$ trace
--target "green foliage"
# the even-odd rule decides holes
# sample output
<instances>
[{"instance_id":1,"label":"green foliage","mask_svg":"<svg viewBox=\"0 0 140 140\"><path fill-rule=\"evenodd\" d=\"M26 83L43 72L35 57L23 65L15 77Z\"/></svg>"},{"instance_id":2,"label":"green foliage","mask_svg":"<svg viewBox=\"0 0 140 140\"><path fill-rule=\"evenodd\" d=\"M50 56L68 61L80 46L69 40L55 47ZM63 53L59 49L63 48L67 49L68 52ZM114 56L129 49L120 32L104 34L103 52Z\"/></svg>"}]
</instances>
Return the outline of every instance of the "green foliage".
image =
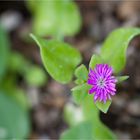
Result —
<instances>
[{"instance_id":1,"label":"green foliage","mask_svg":"<svg viewBox=\"0 0 140 140\"><path fill-rule=\"evenodd\" d=\"M0 26L0 81L2 79L6 71L8 62L10 45L8 36L4 29Z\"/></svg>"},{"instance_id":2,"label":"green foliage","mask_svg":"<svg viewBox=\"0 0 140 140\"><path fill-rule=\"evenodd\" d=\"M86 84L88 76L88 72L85 66L81 65L76 69L75 73L76 79L75 83L79 85L72 89L72 94L76 103L81 105L81 113L77 114L76 109L66 108L65 113L65 118L69 125L70 125L70 129L63 133L60 140L69 139L105 139L116 139L113 133L106 127L102 124L99 118L99 109L106 114L112 101L104 103L97 101L94 103L93 99L93 95L88 95L88 91L90 88L90 86ZM50 35L54 37L61 38L67 35L73 36L79 29L81 23L80 18L79 12L74 2L61 0L59 3L46 1L41 1L38 5L34 2L30 0L30 7L34 16L34 22L33 32L39 35ZM31 36L36 42L40 48L41 55L43 63L46 69L51 76L57 81L64 83L68 83L72 78L73 73L75 68L81 61L81 57L80 53L69 45L65 43L55 40L45 40L35 36L31 34ZM112 66L116 75L124 68L126 60L126 51L129 43L133 37L140 34L140 30L137 28L121 28L112 32L108 37L103 45L100 55L94 55L92 56L89 64L89 68L95 69L96 64L106 63ZM118 77L118 82L120 82L127 79L129 77L126 76L122 77ZM80 120L77 120L76 115L81 115Z\"/></svg>"},{"instance_id":3,"label":"green foliage","mask_svg":"<svg viewBox=\"0 0 140 140\"><path fill-rule=\"evenodd\" d=\"M30 126L28 112L28 108L29 108L28 104L27 99L23 90L19 88L17 88L17 72L22 71L23 68L25 63L21 60L24 60L18 55L14 53L10 52L10 42L7 34L1 26L0 28L0 139L22 139L27 138L30 130Z\"/></svg>"},{"instance_id":4,"label":"green foliage","mask_svg":"<svg viewBox=\"0 0 140 140\"><path fill-rule=\"evenodd\" d=\"M87 82L88 74L87 68L82 64L83 65L81 65L75 70L75 74L76 78L77 78L76 83L78 86L74 87L72 90L72 95L74 99L74 101L78 104L79 104L84 101L84 100L88 94L88 92L91 87L91 86L86 83Z\"/></svg>"},{"instance_id":5,"label":"green foliage","mask_svg":"<svg viewBox=\"0 0 140 140\"><path fill-rule=\"evenodd\" d=\"M75 67L81 62L81 56L79 52L74 48L70 46L71 45L59 41L53 40L48 40L42 39L33 35L31 35L31 36L38 45L40 48L41 57L44 65L49 74L57 81L58 81L61 83L68 83L72 78Z\"/></svg>"},{"instance_id":6,"label":"green foliage","mask_svg":"<svg viewBox=\"0 0 140 140\"><path fill-rule=\"evenodd\" d=\"M0 139L11 139L16 138L21 139L26 138L29 132L29 120L27 110L24 109L20 106L9 96L2 92L0 92L0 124Z\"/></svg>"},{"instance_id":7,"label":"green foliage","mask_svg":"<svg viewBox=\"0 0 140 140\"><path fill-rule=\"evenodd\" d=\"M88 72L86 67L82 64L82 65L79 66L75 71L75 75L77 78L78 79L83 81L83 83L87 81L88 76Z\"/></svg>"},{"instance_id":8,"label":"green foliage","mask_svg":"<svg viewBox=\"0 0 140 140\"><path fill-rule=\"evenodd\" d=\"M87 95L89 89L87 88L87 84L85 83L87 79L87 71L84 65L83 65L79 67L78 67L75 73L77 79L76 82L78 86L72 89L73 93L73 96L76 102L82 106L81 109L82 109L80 114L83 121L81 122L70 125L70 129L63 133L62 137L61 138L62 140L69 139L80 139L83 137L86 139L95 139L93 140L100 139L116 139L115 135L106 127L102 124L99 118L99 110L100 110L105 113L108 111L110 104L111 106L111 101L106 101L108 102L104 103L97 101L94 104L92 95ZM129 43L133 37L140 34L140 30L137 28L120 28L122 29L118 29L111 33L105 42L101 51L101 55L93 55L90 61L89 67L93 69L95 68L96 64L104 63L108 63L109 64L114 68L114 72L117 73L121 71L124 68L126 60L126 50L128 46ZM71 120L70 114L72 117L72 113L76 114L74 110L73 112L68 114L70 115L66 115L65 118L68 122L72 122L72 119L76 119L73 116ZM119 76L121 77L117 77L118 83L128 79L128 76ZM82 124L88 122L90 122L88 126L88 124ZM83 131L82 127L87 128ZM89 128L91 129L89 131L88 128Z\"/></svg>"},{"instance_id":9,"label":"green foliage","mask_svg":"<svg viewBox=\"0 0 140 140\"><path fill-rule=\"evenodd\" d=\"M75 71L75 75L77 79L75 81L76 84L79 85L80 85L86 82L88 77L88 72L85 66L83 64L79 66Z\"/></svg>"},{"instance_id":10,"label":"green foliage","mask_svg":"<svg viewBox=\"0 0 140 140\"><path fill-rule=\"evenodd\" d=\"M93 126L92 130L93 134L92 132L93 138L93 140L106 139L113 140L117 140L116 135L108 128L103 124L100 122L96 123L98 122L94 123L94 125L92 122L92 128Z\"/></svg>"},{"instance_id":11,"label":"green foliage","mask_svg":"<svg viewBox=\"0 0 140 140\"><path fill-rule=\"evenodd\" d=\"M16 52L12 52L10 55L11 61L9 63L9 67L8 67L12 72L13 74L17 73L23 76L24 79L29 86L34 86L39 87L44 85L47 81L47 75L44 70L40 67L27 61L20 53Z\"/></svg>"},{"instance_id":12,"label":"green foliage","mask_svg":"<svg viewBox=\"0 0 140 140\"><path fill-rule=\"evenodd\" d=\"M109 100L105 103L101 102L97 100L95 103L99 110L103 111L101 112L107 113L108 110L110 106L112 101L110 100Z\"/></svg>"},{"instance_id":13,"label":"green foliage","mask_svg":"<svg viewBox=\"0 0 140 140\"><path fill-rule=\"evenodd\" d=\"M103 124L101 122L99 118L99 111L97 107L95 105L93 101L93 96L89 95L82 100L84 101L80 103L81 107L82 108L72 107L66 107L70 105L66 105L65 108L65 112L67 112L67 114L65 113L64 115L65 119L68 123L70 125L70 129L69 129L62 134L61 139L62 140L77 138L82 138L83 136L86 140L87 139L90 137L90 139L94 140L103 139L108 139L112 140L116 139L115 135ZM87 129L83 132L80 128L80 127L82 128L83 126L85 129L87 125L90 130L88 129ZM84 124L88 124L86 125L82 125ZM79 119L79 120L77 119L78 117ZM88 125L89 123L91 125ZM79 136L82 135L82 137Z\"/></svg>"},{"instance_id":14,"label":"green foliage","mask_svg":"<svg viewBox=\"0 0 140 140\"><path fill-rule=\"evenodd\" d=\"M25 92L23 89L16 87L17 88L10 90L12 91L5 94L9 95L12 99L13 97L13 101L14 99L21 107L27 111L28 111L29 107L29 103Z\"/></svg>"},{"instance_id":15,"label":"green foliage","mask_svg":"<svg viewBox=\"0 0 140 140\"><path fill-rule=\"evenodd\" d=\"M120 83L128 79L130 77L128 76L118 76L116 77L117 79L117 83Z\"/></svg>"},{"instance_id":16,"label":"green foliage","mask_svg":"<svg viewBox=\"0 0 140 140\"><path fill-rule=\"evenodd\" d=\"M89 68L94 69L97 63L98 64L104 63L104 62L99 55L93 54L90 61L89 66Z\"/></svg>"},{"instance_id":17,"label":"green foliage","mask_svg":"<svg viewBox=\"0 0 140 140\"><path fill-rule=\"evenodd\" d=\"M99 112L95 105L94 106L93 97L94 96L88 95L88 91L91 87L86 83L88 74L86 67L83 64L76 69L75 74L78 79L77 80L81 79L85 83L80 84L74 88L72 90L72 94L75 102L81 105L81 109L79 108L77 109L76 107L71 108L67 106L65 106L65 112L64 117L65 119L71 127L70 128L70 129L64 132L61 137L61 140L70 139L74 139L72 138L79 139L77 138L82 139L82 138L89 139L93 139L93 140L101 138L112 139L114 138L114 135L100 122L99 117ZM102 128L103 132L100 134L99 132ZM90 128L90 130L86 128L86 127Z\"/></svg>"},{"instance_id":18,"label":"green foliage","mask_svg":"<svg viewBox=\"0 0 140 140\"><path fill-rule=\"evenodd\" d=\"M88 139L91 140L92 138L92 126L90 122L83 122L81 123L76 126L75 126L68 130L63 133L60 139L63 140L73 139L77 140L86 139L84 140Z\"/></svg>"},{"instance_id":19,"label":"green foliage","mask_svg":"<svg viewBox=\"0 0 140 140\"><path fill-rule=\"evenodd\" d=\"M85 120L89 120L91 122L92 126L92 134L93 140L104 139L108 139L112 140L116 139L116 137L112 132L111 130L110 130L100 121L99 116L99 110L95 105L93 101L93 97L94 96L90 95L88 96L87 97L82 104L82 107Z\"/></svg>"},{"instance_id":20,"label":"green foliage","mask_svg":"<svg viewBox=\"0 0 140 140\"><path fill-rule=\"evenodd\" d=\"M97 107L95 105L93 101L94 100L92 95L90 93L84 100L81 104L82 108L82 110L85 120L89 120L94 123L98 122L97 123L100 121L99 120L99 111ZM90 109L90 114L89 112Z\"/></svg>"},{"instance_id":21,"label":"green foliage","mask_svg":"<svg viewBox=\"0 0 140 140\"><path fill-rule=\"evenodd\" d=\"M95 65L101 63L107 63L113 67L115 73L118 73L124 68L126 60L126 54L127 48L129 43L135 36L140 34L140 29L138 28L121 28L114 31L109 35L105 41L104 45L103 43L103 49L102 47L100 56L94 54L91 59L90 62L89 67L93 69L94 69ZM95 103L98 108L105 113L108 111L110 104L111 106L111 101L109 101L106 103L105 104L98 101ZM129 78L126 76L120 76L122 77L118 77L118 82L124 81L125 80Z\"/></svg>"},{"instance_id":22,"label":"green foliage","mask_svg":"<svg viewBox=\"0 0 140 140\"><path fill-rule=\"evenodd\" d=\"M50 1L48 0L44 1L44 0L39 1L41 2L32 1L34 0L30 0L26 2L29 9L32 12L33 16L33 31L35 34L43 36L46 35L58 36L62 37L67 36L72 36L78 32L80 28L81 24L81 19L79 10L76 4L73 2L69 0L59 0L59 2L55 0Z\"/></svg>"},{"instance_id":23,"label":"green foliage","mask_svg":"<svg viewBox=\"0 0 140 140\"><path fill-rule=\"evenodd\" d=\"M27 68L28 62L27 61L20 53L16 52L11 52L9 55L10 60L8 64L9 67L8 68L13 72L17 72L21 74L23 74L26 69L29 69Z\"/></svg>"},{"instance_id":24,"label":"green foliage","mask_svg":"<svg viewBox=\"0 0 140 140\"><path fill-rule=\"evenodd\" d=\"M84 100L81 104L81 109L77 110L77 107L75 110L74 107L70 109L66 106L65 110L66 108L69 114L65 115L65 121L66 119L69 125L70 123L70 129L69 129L63 133L62 132L61 140L74 139L89 139L93 140L104 139L108 139L112 140L116 139L115 135L103 124L101 122L99 118L99 111L95 105L93 101L93 97L90 95L83 99ZM78 120L77 118L79 118L79 122ZM74 116L78 115L77 116L77 117ZM73 123L72 121L73 119Z\"/></svg>"},{"instance_id":25,"label":"green foliage","mask_svg":"<svg viewBox=\"0 0 140 140\"><path fill-rule=\"evenodd\" d=\"M121 28L117 29L111 33L110 34L105 41L101 50L101 55L104 61L109 64L114 68L114 72L117 73L118 73L124 68L126 61L126 54L127 48L130 42L135 36L140 35L140 29L138 28Z\"/></svg>"},{"instance_id":26,"label":"green foliage","mask_svg":"<svg viewBox=\"0 0 140 140\"><path fill-rule=\"evenodd\" d=\"M24 75L25 81L26 81L28 85L33 86L39 87L45 84L46 84L47 80L47 77L45 72L44 71L44 70L37 66L30 66L30 69L29 67L28 71L25 72L25 77Z\"/></svg>"},{"instance_id":27,"label":"green foliage","mask_svg":"<svg viewBox=\"0 0 140 140\"><path fill-rule=\"evenodd\" d=\"M0 89L0 91L4 91L4 93L11 97L14 101L18 103L19 105L20 106L25 109L27 110L29 108L29 104L27 98L25 94L25 91L18 87L17 88L16 82L14 78L16 77L14 76L6 78L2 81L2 83Z\"/></svg>"},{"instance_id":28,"label":"green foliage","mask_svg":"<svg viewBox=\"0 0 140 140\"><path fill-rule=\"evenodd\" d=\"M85 83L83 84L82 84L73 88L72 90L72 94L75 102L79 104L79 103L83 102L85 97L88 96L88 92L91 87L91 86Z\"/></svg>"}]
</instances>

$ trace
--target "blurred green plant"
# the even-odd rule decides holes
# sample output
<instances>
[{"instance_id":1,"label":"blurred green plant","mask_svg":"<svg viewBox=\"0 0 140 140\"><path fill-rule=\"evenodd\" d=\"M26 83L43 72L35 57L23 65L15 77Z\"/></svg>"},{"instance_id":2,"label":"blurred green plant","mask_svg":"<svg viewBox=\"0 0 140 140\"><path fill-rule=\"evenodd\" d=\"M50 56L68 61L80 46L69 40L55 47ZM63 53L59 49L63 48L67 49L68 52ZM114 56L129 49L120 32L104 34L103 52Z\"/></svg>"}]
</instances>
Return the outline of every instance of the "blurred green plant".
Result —
<instances>
[{"instance_id":1,"label":"blurred green plant","mask_svg":"<svg viewBox=\"0 0 140 140\"><path fill-rule=\"evenodd\" d=\"M0 120L0 139L11 139L15 138L16 139L20 139L27 138L27 137L29 134L29 123L27 107L26 110L21 107L18 102L17 103L14 99L7 95L7 93L1 91L0 94L0 115L1 113Z\"/></svg>"},{"instance_id":2,"label":"blurred green plant","mask_svg":"<svg viewBox=\"0 0 140 140\"><path fill-rule=\"evenodd\" d=\"M0 26L0 115L0 139L23 139L28 137L29 136L30 128L29 109L30 109L28 100L26 96L25 90L21 88L18 86L19 80L19 76L21 76L28 86L32 86L39 87L44 85L47 81L47 76L44 70L38 66L34 64L33 64L24 58L20 53L14 52L10 50L10 41L7 34L4 29L4 28Z\"/></svg>"},{"instance_id":3,"label":"blurred green plant","mask_svg":"<svg viewBox=\"0 0 140 140\"><path fill-rule=\"evenodd\" d=\"M0 64L0 83L2 79L4 74L6 73L6 71L8 63L8 59L10 48L9 38L8 38L7 34L1 26L0 27L0 61L1 59Z\"/></svg>"},{"instance_id":4,"label":"blurred green plant","mask_svg":"<svg viewBox=\"0 0 140 140\"><path fill-rule=\"evenodd\" d=\"M43 69L40 68L40 67L33 65L35 66L30 66L30 70L26 71L25 72L25 76L24 77L27 84L31 86L40 87L46 84L47 80L47 78L46 74Z\"/></svg>"},{"instance_id":5,"label":"blurred green plant","mask_svg":"<svg viewBox=\"0 0 140 140\"><path fill-rule=\"evenodd\" d=\"M0 26L0 69L0 112L0 139L4 139L11 138L9 139L16 138L25 138L28 136L29 130L29 121L27 105L25 108L25 99L23 94L21 91L17 90L13 82L14 80L8 75L7 75L9 70L8 68L10 57L10 41L7 34L4 29ZM11 82L11 86L10 84Z\"/></svg>"},{"instance_id":6,"label":"blurred green plant","mask_svg":"<svg viewBox=\"0 0 140 140\"><path fill-rule=\"evenodd\" d=\"M81 24L81 18L80 13L76 4L71 0L60 0L58 1L54 0L48 1L50 0L43 1L45 0L41 0L38 2L32 0L28 0L27 3L27 5L33 16L33 33L34 33L41 36L51 35L51 36L60 38L66 36L71 36L75 35L79 31Z\"/></svg>"},{"instance_id":7,"label":"blurred green plant","mask_svg":"<svg viewBox=\"0 0 140 140\"><path fill-rule=\"evenodd\" d=\"M12 75L14 75L14 73L18 73L23 76L24 79L28 86L40 87L46 84L47 80L47 74L45 72L40 66L33 64L25 59L21 54L16 52L12 52L11 55L11 62L9 64L9 69L13 72Z\"/></svg>"}]
</instances>

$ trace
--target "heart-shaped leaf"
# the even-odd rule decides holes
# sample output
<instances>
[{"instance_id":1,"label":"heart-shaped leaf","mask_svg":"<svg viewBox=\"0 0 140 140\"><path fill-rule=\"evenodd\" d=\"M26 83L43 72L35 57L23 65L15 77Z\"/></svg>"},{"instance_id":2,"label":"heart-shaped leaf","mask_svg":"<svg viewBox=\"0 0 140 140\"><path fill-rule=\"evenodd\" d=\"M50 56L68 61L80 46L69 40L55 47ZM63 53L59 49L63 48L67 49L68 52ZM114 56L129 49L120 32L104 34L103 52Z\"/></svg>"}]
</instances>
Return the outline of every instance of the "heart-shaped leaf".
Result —
<instances>
[{"instance_id":1,"label":"heart-shaped leaf","mask_svg":"<svg viewBox=\"0 0 140 140\"><path fill-rule=\"evenodd\" d=\"M40 48L41 57L44 65L49 74L57 81L61 83L68 83L72 78L74 71L75 67L81 62L81 56L79 52L79 51L72 47L68 44L64 43L60 41L54 40L48 40L42 39L33 35L30 36L33 38Z\"/></svg>"}]
</instances>

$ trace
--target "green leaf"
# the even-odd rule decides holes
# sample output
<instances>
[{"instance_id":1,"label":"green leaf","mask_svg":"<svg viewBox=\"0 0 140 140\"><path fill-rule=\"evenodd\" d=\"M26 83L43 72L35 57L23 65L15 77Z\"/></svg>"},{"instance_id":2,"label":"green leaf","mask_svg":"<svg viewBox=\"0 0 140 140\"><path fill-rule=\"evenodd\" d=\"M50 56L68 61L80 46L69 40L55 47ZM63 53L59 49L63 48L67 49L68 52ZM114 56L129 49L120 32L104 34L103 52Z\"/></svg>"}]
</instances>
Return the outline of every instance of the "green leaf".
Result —
<instances>
[{"instance_id":1,"label":"green leaf","mask_svg":"<svg viewBox=\"0 0 140 140\"><path fill-rule=\"evenodd\" d=\"M32 65L34 66L30 66L28 70L27 72L26 70L24 77L28 85L33 86L39 87L44 85L47 81L47 75L43 69L42 69L38 66Z\"/></svg>"},{"instance_id":2,"label":"green leaf","mask_svg":"<svg viewBox=\"0 0 140 140\"><path fill-rule=\"evenodd\" d=\"M99 121L99 110L96 106L94 102L94 99L92 94L88 94L88 95L83 101L81 104L82 108L82 110L85 120L90 120L91 122L98 123Z\"/></svg>"},{"instance_id":3,"label":"green leaf","mask_svg":"<svg viewBox=\"0 0 140 140\"><path fill-rule=\"evenodd\" d=\"M100 122L96 123L92 123L92 130L93 140L105 139L112 140L117 140L117 138L115 134L107 127L102 123Z\"/></svg>"},{"instance_id":4,"label":"green leaf","mask_svg":"<svg viewBox=\"0 0 140 140\"><path fill-rule=\"evenodd\" d=\"M92 140L93 139L92 136L92 126L90 122L83 122L81 123L76 126L71 128L72 129L67 130L61 135L60 140L66 140L70 139L73 140L71 139L78 140L83 140L81 139L85 140L83 139L87 140L86 139Z\"/></svg>"},{"instance_id":5,"label":"green leaf","mask_svg":"<svg viewBox=\"0 0 140 140\"><path fill-rule=\"evenodd\" d=\"M42 39L33 35L30 36L33 38L40 48L41 57L44 65L49 74L57 81L61 83L67 83L70 81L71 81L74 71L75 67L81 62L81 56L79 52L79 51L72 47L68 44L58 41L54 40L50 40L48 41L44 39Z\"/></svg>"},{"instance_id":6,"label":"green leaf","mask_svg":"<svg viewBox=\"0 0 140 140\"><path fill-rule=\"evenodd\" d=\"M105 103L98 101L95 102L95 104L102 112L107 113L108 110L110 106L112 101L111 100L107 100L107 102Z\"/></svg>"},{"instance_id":7,"label":"green leaf","mask_svg":"<svg viewBox=\"0 0 140 140\"><path fill-rule=\"evenodd\" d=\"M17 52L12 52L14 51L11 52L9 58L10 56L10 60L8 64L9 67L8 68L13 72L23 74L25 70L25 69L29 70L28 67L28 61L22 56L23 55Z\"/></svg>"},{"instance_id":8,"label":"green leaf","mask_svg":"<svg viewBox=\"0 0 140 140\"><path fill-rule=\"evenodd\" d=\"M58 14L57 13L57 6L56 2L43 1L43 0L41 2L37 3L34 1L32 1L32 5L32 6L36 6L33 14L33 32L38 35L43 36L48 35L52 35L56 34L57 30L58 30L57 27L58 26L57 23L58 23L57 18ZM33 3L36 3L36 5L34 4ZM59 6L59 3L58 4ZM60 28L60 25L59 26Z\"/></svg>"},{"instance_id":9,"label":"green leaf","mask_svg":"<svg viewBox=\"0 0 140 140\"><path fill-rule=\"evenodd\" d=\"M67 119L65 119L71 127L62 134L61 139L78 139L78 138L82 139L84 136L85 139L89 138L89 137L86 136L89 135L91 140L105 139L109 139L112 140L116 139L116 138L112 131L107 128L100 120L99 115L99 111L95 104L93 100L93 96L89 95L90 96L87 96L81 104L82 105L81 110L78 108L79 110L78 110L73 107L66 108L64 109L68 109L67 112ZM83 126L80 125L84 123L88 123L91 124L87 127L90 128L90 131L88 131L85 125ZM79 131L80 128L84 127L86 129L85 132L83 132ZM79 116L77 111L83 111L79 113ZM85 135L81 137L80 136L80 135ZM79 118L79 122L78 120L77 118ZM80 127L78 127L79 125ZM75 117L76 116L78 117Z\"/></svg>"},{"instance_id":10,"label":"green leaf","mask_svg":"<svg viewBox=\"0 0 140 140\"><path fill-rule=\"evenodd\" d=\"M106 127L100 120L99 114L99 110L96 105L95 106L94 100L92 95L88 95L87 98L86 97L83 103L82 101L82 110L84 118L85 121L89 121L92 125L92 132L93 140L105 139L109 139L112 140L116 139L116 137L111 130Z\"/></svg>"},{"instance_id":11,"label":"green leaf","mask_svg":"<svg viewBox=\"0 0 140 140\"><path fill-rule=\"evenodd\" d=\"M81 19L79 10L76 4L73 2L69 0L59 0L59 2L52 0L52 2L48 1L43 1L43 0L38 3L37 3L34 1L27 1L27 5L30 11L32 12L33 16L33 32L36 34L44 36L44 35L63 36L72 36L78 32L81 26Z\"/></svg>"},{"instance_id":12,"label":"green leaf","mask_svg":"<svg viewBox=\"0 0 140 140\"><path fill-rule=\"evenodd\" d=\"M83 101L88 95L88 91L91 87L91 86L85 83L85 84L80 85L73 88L72 90L72 94L75 102L79 104L79 103L83 102Z\"/></svg>"},{"instance_id":13,"label":"green leaf","mask_svg":"<svg viewBox=\"0 0 140 140\"><path fill-rule=\"evenodd\" d=\"M121 83L121 82L126 80L130 77L128 76L119 76L115 77L117 78L117 83Z\"/></svg>"},{"instance_id":14,"label":"green leaf","mask_svg":"<svg viewBox=\"0 0 140 140\"><path fill-rule=\"evenodd\" d=\"M84 66L83 64L79 66L75 71L75 75L79 80L83 80L83 82L87 81L88 77L88 72L86 66L85 68L85 64Z\"/></svg>"},{"instance_id":15,"label":"green leaf","mask_svg":"<svg viewBox=\"0 0 140 140\"><path fill-rule=\"evenodd\" d=\"M135 36L140 35L140 29L138 28L120 28L118 29L117 29L111 33L110 34L105 41L104 45L103 43L103 48L101 50L101 55L104 61L109 64L114 68L114 72L117 73L118 73L124 68L126 61L126 54L127 48L130 42Z\"/></svg>"},{"instance_id":16,"label":"green leaf","mask_svg":"<svg viewBox=\"0 0 140 140\"><path fill-rule=\"evenodd\" d=\"M9 61L9 56L10 42L7 34L4 29L0 26L0 81L2 79L7 69L8 59Z\"/></svg>"},{"instance_id":17,"label":"green leaf","mask_svg":"<svg viewBox=\"0 0 140 140\"><path fill-rule=\"evenodd\" d=\"M76 79L74 82L75 84L80 85L84 83L85 82L81 79Z\"/></svg>"},{"instance_id":18,"label":"green leaf","mask_svg":"<svg viewBox=\"0 0 140 140\"><path fill-rule=\"evenodd\" d=\"M97 63L98 64L104 63L104 62L100 56L95 54L93 54L90 61L89 65L89 69L90 68L94 69Z\"/></svg>"},{"instance_id":19,"label":"green leaf","mask_svg":"<svg viewBox=\"0 0 140 140\"><path fill-rule=\"evenodd\" d=\"M20 105L23 109L28 110L29 106L29 103L26 95L24 90L21 89L16 87L12 87L14 88L10 89L9 93L8 91L4 94L6 94ZM6 91L5 89L4 91Z\"/></svg>"},{"instance_id":20,"label":"green leaf","mask_svg":"<svg viewBox=\"0 0 140 140\"><path fill-rule=\"evenodd\" d=\"M47 75L44 70L40 67L36 65L30 64L20 53L16 52L12 52L10 55L9 69L13 72L17 74L17 73L21 73L19 74L23 75L24 79L27 83L27 84L31 86L35 86L39 87L44 85L47 81Z\"/></svg>"},{"instance_id":21,"label":"green leaf","mask_svg":"<svg viewBox=\"0 0 140 140\"><path fill-rule=\"evenodd\" d=\"M60 13L60 17L61 17L59 22L61 26L57 27L59 28L59 32L64 35L72 36L76 34L80 29L81 25L81 19L79 10L77 6L74 2L62 2L61 6L60 4L60 10L59 8Z\"/></svg>"},{"instance_id":22,"label":"green leaf","mask_svg":"<svg viewBox=\"0 0 140 140\"><path fill-rule=\"evenodd\" d=\"M22 107L18 105L19 104L9 96L1 92L0 95L0 127L0 139L13 139L15 138L20 139L27 138L29 133L29 128L30 128L29 124L29 120L27 110L23 109Z\"/></svg>"}]
</instances>

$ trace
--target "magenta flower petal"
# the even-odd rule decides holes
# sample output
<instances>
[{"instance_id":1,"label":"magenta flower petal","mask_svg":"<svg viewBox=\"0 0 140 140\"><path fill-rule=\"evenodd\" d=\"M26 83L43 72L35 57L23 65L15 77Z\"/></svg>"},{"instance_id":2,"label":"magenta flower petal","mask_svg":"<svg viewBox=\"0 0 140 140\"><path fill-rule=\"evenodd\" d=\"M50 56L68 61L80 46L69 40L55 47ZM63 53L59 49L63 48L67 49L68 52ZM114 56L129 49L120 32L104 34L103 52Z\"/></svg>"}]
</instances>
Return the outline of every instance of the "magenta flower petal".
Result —
<instances>
[{"instance_id":1,"label":"magenta flower petal","mask_svg":"<svg viewBox=\"0 0 140 140\"><path fill-rule=\"evenodd\" d=\"M97 88L93 87L89 90L89 94L91 94L95 92L97 90L95 89Z\"/></svg>"},{"instance_id":2,"label":"magenta flower petal","mask_svg":"<svg viewBox=\"0 0 140 140\"><path fill-rule=\"evenodd\" d=\"M107 100L111 100L111 96L114 96L116 93L116 86L117 78L116 80L115 76L112 76L113 72L113 68L107 64L97 64L94 70L93 70L90 68L88 76L88 81L86 82L90 85L92 85L92 87L89 91L90 94L94 93L95 94L94 97L94 101L97 101L98 100L102 102L106 103Z\"/></svg>"}]
</instances>

